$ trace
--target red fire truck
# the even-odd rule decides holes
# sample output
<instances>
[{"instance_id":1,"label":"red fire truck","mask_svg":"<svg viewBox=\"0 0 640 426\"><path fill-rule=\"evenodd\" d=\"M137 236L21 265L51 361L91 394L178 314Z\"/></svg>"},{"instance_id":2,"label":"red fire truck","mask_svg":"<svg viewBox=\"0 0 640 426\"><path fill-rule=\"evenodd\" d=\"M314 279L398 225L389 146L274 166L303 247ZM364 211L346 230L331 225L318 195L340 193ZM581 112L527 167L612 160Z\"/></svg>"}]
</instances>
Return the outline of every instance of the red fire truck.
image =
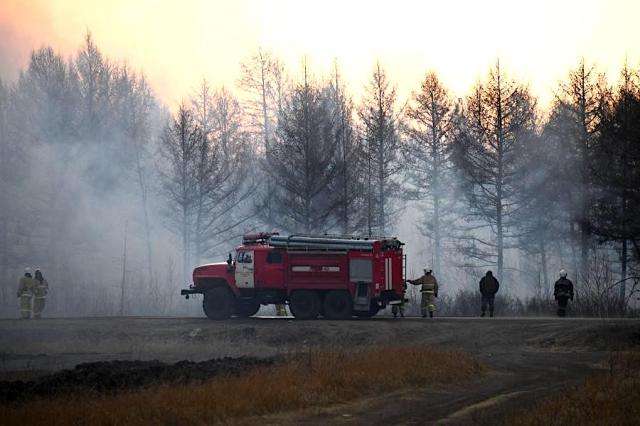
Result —
<instances>
[{"instance_id":1,"label":"red fire truck","mask_svg":"<svg viewBox=\"0 0 640 426\"><path fill-rule=\"evenodd\" d=\"M257 313L261 305L287 303L296 319L314 319L320 315L328 319L345 319L353 316L370 317L389 304L401 301L404 296L404 270L403 243L395 238L366 238L320 235L302 235L280 236L275 232L244 235L242 245L236 248L235 259L230 254L227 262L207 264L195 268L193 272L193 284L187 289L181 290L181 295L203 294L203 311L210 319L226 319L232 316L248 317Z\"/></svg>"}]
</instances>

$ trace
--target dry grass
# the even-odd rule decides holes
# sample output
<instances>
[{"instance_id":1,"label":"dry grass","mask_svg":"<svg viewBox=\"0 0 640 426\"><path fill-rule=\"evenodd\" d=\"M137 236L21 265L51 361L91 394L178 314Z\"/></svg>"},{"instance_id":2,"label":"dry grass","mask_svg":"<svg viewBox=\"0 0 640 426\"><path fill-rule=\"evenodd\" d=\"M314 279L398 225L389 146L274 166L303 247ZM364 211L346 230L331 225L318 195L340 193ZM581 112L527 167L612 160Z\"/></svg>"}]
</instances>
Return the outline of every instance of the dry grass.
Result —
<instances>
[{"instance_id":1,"label":"dry grass","mask_svg":"<svg viewBox=\"0 0 640 426\"><path fill-rule=\"evenodd\" d=\"M219 377L202 384L178 386L158 386L115 396L76 395L31 401L25 405L0 407L0 416L3 424L48 424L134 425L143 424L207 424L233 421L238 418L286 411L347 401L381 392L387 392L402 388L457 382L468 379L482 372L482 367L469 355L453 351L438 351L419 347L389 347L348 352L314 351L296 357L276 366L255 369L240 377Z\"/></svg>"},{"instance_id":2,"label":"dry grass","mask_svg":"<svg viewBox=\"0 0 640 426\"><path fill-rule=\"evenodd\" d=\"M565 425L637 425L640 418L640 352L622 354L616 353L609 359L609 372L587 378L583 384L544 400L532 409L522 410L507 416L505 423L530 426Z\"/></svg>"}]
</instances>

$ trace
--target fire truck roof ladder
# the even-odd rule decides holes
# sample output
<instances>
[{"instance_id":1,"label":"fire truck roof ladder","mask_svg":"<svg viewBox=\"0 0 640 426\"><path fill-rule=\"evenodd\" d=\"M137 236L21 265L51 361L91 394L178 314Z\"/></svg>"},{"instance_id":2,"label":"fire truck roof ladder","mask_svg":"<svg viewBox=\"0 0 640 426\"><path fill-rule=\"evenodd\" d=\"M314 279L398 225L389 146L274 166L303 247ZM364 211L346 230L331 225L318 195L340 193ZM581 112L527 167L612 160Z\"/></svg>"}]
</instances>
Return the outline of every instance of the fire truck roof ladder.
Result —
<instances>
[{"instance_id":1,"label":"fire truck roof ladder","mask_svg":"<svg viewBox=\"0 0 640 426\"><path fill-rule=\"evenodd\" d=\"M351 250L372 251L374 243L378 240L359 239L354 237L340 237L304 235L278 236L275 235L270 237L269 242L271 246L276 247L287 248L299 250Z\"/></svg>"}]
</instances>

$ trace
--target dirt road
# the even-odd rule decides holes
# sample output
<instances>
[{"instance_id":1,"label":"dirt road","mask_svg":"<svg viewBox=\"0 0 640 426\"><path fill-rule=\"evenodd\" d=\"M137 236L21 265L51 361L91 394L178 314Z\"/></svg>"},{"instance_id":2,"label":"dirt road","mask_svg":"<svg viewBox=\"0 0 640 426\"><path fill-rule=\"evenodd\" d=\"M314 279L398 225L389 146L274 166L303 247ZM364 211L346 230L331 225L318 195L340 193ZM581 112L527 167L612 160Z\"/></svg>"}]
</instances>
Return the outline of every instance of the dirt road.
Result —
<instances>
[{"instance_id":1,"label":"dirt road","mask_svg":"<svg viewBox=\"0 0 640 426\"><path fill-rule=\"evenodd\" d=\"M435 389L426 383L424 389L404 391L343 405L297 413L287 413L258 419L263 423L325 423L329 420L338 423L402 423L406 424L438 422L458 424L491 423L503 410L530 403L539 397L577 382L594 371L605 368L611 350L640 349L640 321L624 320L517 318L438 318L434 320L377 318L370 320L336 321L295 321L291 319L257 318L219 322L196 318L93 318L89 319L45 319L38 321L0 320L0 369L7 378L16 370L54 370L71 367L81 362L112 360L156 359L167 362L183 360L201 361L226 356L247 356L262 357L307 350L312 347L347 347L377 344L405 344L422 343L468 351L491 369L486 376L460 386Z\"/></svg>"}]
</instances>

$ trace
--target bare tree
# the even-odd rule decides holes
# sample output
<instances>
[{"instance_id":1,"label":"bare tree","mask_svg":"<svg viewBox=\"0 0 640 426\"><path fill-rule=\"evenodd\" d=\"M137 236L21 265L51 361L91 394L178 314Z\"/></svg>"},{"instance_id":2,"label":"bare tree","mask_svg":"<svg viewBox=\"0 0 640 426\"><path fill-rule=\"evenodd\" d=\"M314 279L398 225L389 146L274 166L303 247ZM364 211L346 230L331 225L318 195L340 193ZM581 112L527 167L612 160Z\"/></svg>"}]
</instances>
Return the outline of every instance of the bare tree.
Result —
<instances>
[{"instance_id":1,"label":"bare tree","mask_svg":"<svg viewBox=\"0 0 640 426\"><path fill-rule=\"evenodd\" d=\"M378 234L385 234L392 223L392 205L393 195L399 191L399 185L395 178L401 169L400 165L397 160L398 148L396 97L396 90L391 85L383 68L377 63L361 104L358 113L362 125L368 176L367 189L367 225L369 236L373 233L374 228Z\"/></svg>"},{"instance_id":2,"label":"bare tree","mask_svg":"<svg viewBox=\"0 0 640 426\"><path fill-rule=\"evenodd\" d=\"M591 243L588 226L589 221L588 214L593 204L593 186L591 168L591 160L593 151L597 141L604 98L603 94L607 89L602 75L598 75L594 67L588 67L582 59L577 68L570 72L567 81L560 86L553 114L563 121L552 128L560 132L559 136L567 146L566 152L569 157L562 159L573 166L566 168L566 180L573 183L572 188L565 201L567 209L572 212L571 222L574 238L579 243L579 265L577 269L579 273L585 273L588 269L588 256Z\"/></svg>"},{"instance_id":3,"label":"bare tree","mask_svg":"<svg viewBox=\"0 0 640 426\"><path fill-rule=\"evenodd\" d=\"M80 127L83 135L93 140L97 140L108 130L105 111L110 111L110 88L112 81L112 66L103 56L94 42L91 33L87 32L83 49L79 52L75 61L75 68L77 72L79 93L81 98L82 110Z\"/></svg>"},{"instance_id":4,"label":"bare tree","mask_svg":"<svg viewBox=\"0 0 640 426\"><path fill-rule=\"evenodd\" d=\"M274 190L272 196L274 210L277 211L278 223L283 229L291 231L314 232L327 230L329 218L335 205L334 198L328 191L329 186L335 177L337 170L335 164L336 141L334 137L329 101L321 89L308 80L306 63L304 69L304 80L293 88L279 117L277 130L271 153L267 158L267 168Z\"/></svg>"},{"instance_id":5,"label":"bare tree","mask_svg":"<svg viewBox=\"0 0 640 426\"><path fill-rule=\"evenodd\" d=\"M197 174L196 215L194 232L195 258L198 262L206 255L211 254L219 243L229 238L230 233L236 232L237 228L253 218L254 212L248 202L255 193L256 185L248 171L253 161L249 137L242 125L243 112L238 101L224 88L210 95L204 82L199 92L198 101L194 103L198 122L203 130L203 143L200 147Z\"/></svg>"},{"instance_id":6,"label":"bare tree","mask_svg":"<svg viewBox=\"0 0 640 426\"><path fill-rule=\"evenodd\" d=\"M402 147L402 154L406 163L407 187L406 195L408 199L419 201L424 214L423 223L419 228L423 236L431 240L434 259L433 269L438 273L442 272L441 260L443 249L443 240L448 236L452 236L453 230L455 198L450 189L453 187L452 164L450 157L451 146L455 133L456 109L447 90L442 84L434 72L428 72L423 81L420 91L414 94L406 112L408 122L404 127L406 139Z\"/></svg>"},{"instance_id":7,"label":"bare tree","mask_svg":"<svg viewBox=\"0 0 640 426\"><path fill-rule=\"evenodd\" d=\"M138 76L129 72L126 66L115 70L114 84L117 95L112 102L115 106L117 128L122 130L124 146L122 150L123 157L120 163L128 165L127 170L131 170L137 183L141 206L142 220L146 250L146 263L148 276L151 281L154 275L152 246L151 225L149 210L151 185L150 180L151 156L149 149L152 136L153 117L157 112L156 102L144 76Z\"/></svg>"},{"instance_id":8,"label":"bare tree","mask_svg":"<svg viewBox=\"0 0 640 426\"><path fill-rule=\"evenodd\" d=\"M334 65L333 75L327 88L329 102L330 102L333 133L336 149L335 163L337 168L335 179L329 183L336 198L335 219L338 229L344 234L363 231L366 225L366 171L366 165L362 141L358 136L354 121L354 106L342 81L337 62Z\"/></svg>"},{"instance_id":9,"label":"bare tree","mask_svg":"<svg viewBox=\"0 0 640 426\"><path fill-rule=\"evenodd\" d=\"M182 279L187 280L189 276L190 260L189 253L192 240L192 221L196 206L201 174L199 167L201 163L201 154L204 141L201 130L197 125L192 111L183 104L179 108L176 114L166 126L161 138L160 154L163 161L160 165L160 174L167 207L166 213L170 230L181 237L183 270Z\"/></svg>"},{"instance_id":10,"label":"bare tree","mask_svg":"<svg viewBox=\"0 0 640 426\"><path fill-rule=\"evenodd\" d=\"M270 144L274 137L277 117L283 110L285 93L287 89L288 83L283 66L279 60L268 51L259 49L254 55L241 64L241 75L239 81L240 88L245 92L246 98L244 104L244 110L247 116L254 135L259 137L261 141L255 149L257 156L261 161L262 168L254 168L252 171L258 181L263 181L260 196L256 198L255 210L259 212L261 217L270 225L275 221L272 215L271 196L273 189L270 179L266 178L268 174L264 169L271 153Z\"/></svg>"},{"instance_id":11,"label":"bare tree","mask_svg":"<svg viewBox=\"0 0 640 426\"><path fill-rule=\"evenodd\" d=\"M241 76L238 84L248 95L245 110L251 119L251 123L263 140L263 149L266 154L269 150L269 145L275 130L275 121L277 113L282 109L284 92L286 88L286 78L282 64L270 52L259 49L254 55L241 64Z\"/></svg>"},{"instance_id":12,"label":"bare tree","mask_svg":"<svg viewBox=\"0 0 640 426\"><path fill-rule=\"evenodd\" d=\"M459 127L455 150L454 159L462 173L469 208L466 217L473 231L461 246L465 255L473 259L497 266L498 279L502 279L504 270L504 249L514 246L507 243L514 237L515 227L513 219L518 207L518 199L523 169L521 160L524 147L527 139L533 137L535 128L535 102L526 88L506 79L498 63L491 70L485 83L476 86L466 102L465 117Z\"/></svg>"}]
</instances>

